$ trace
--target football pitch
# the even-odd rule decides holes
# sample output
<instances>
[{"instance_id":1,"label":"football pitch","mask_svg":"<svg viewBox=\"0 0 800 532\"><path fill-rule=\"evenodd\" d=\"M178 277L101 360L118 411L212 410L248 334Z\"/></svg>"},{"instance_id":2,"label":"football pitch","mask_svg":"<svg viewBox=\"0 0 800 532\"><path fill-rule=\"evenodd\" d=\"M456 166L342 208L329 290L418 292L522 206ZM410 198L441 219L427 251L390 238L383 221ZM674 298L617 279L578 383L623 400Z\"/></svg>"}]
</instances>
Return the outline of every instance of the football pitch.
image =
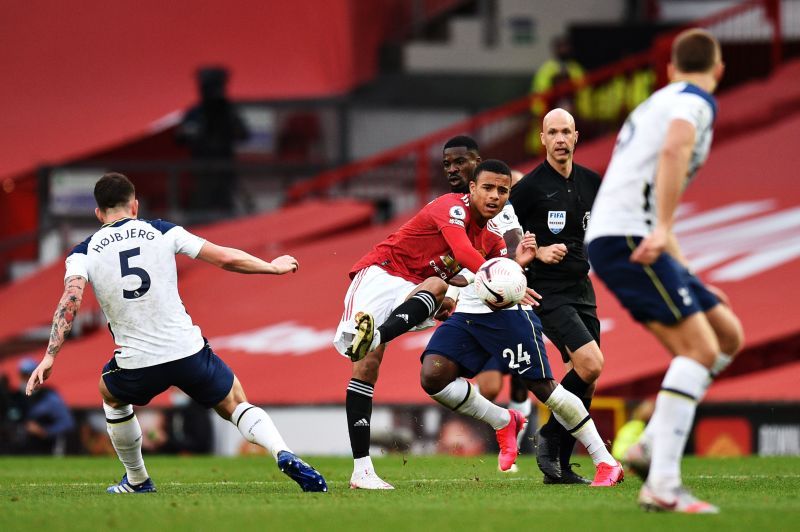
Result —
<instances>
[{"instance_id":1,"label":"football pitch","mask_svg":"<svg viewBox=\"0 0 800 532\"><path fill-rule=\"evenodd\" d=\"M107 495L104 487L119 480L124 470L115 458L0 458L0 531L19 530L347 530L413 530L419 532L427 530L590 530L800 530L800 458L687 459L684 463L685 481L698 496L706 498L723 509L720 515L694 516L644 513L635 503L641 481L631 477L618 487L598 489L581 486L545 486L532 456L519 457L520 473L506 474L496 471L496 457L405 456L391 455L374 460L379 473L398 488L392 491L349 490L348 481L353 461L345 458L309 457L309 461L327 477L330 492L320 494L302 493L296 484L280 473L271 458L262 456L236 458L147 456L146 461L159 493L136 495ZM578 471L588 475L592 465L584 458Z\"/></svg>"}]
</instances>

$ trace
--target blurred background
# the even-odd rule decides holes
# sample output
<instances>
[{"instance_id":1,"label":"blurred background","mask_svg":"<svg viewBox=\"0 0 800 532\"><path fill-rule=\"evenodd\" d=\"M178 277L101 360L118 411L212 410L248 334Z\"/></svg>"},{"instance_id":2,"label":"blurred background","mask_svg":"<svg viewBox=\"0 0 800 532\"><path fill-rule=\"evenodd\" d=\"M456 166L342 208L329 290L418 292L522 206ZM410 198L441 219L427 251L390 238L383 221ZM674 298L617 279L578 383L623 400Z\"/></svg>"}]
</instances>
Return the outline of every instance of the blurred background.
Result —
<instances>
[{"instance_id":1,"label":"blurred background","mask_svg":"<svg viewBox=\"0 0 800 532\"><path fill-rule=\"evenodd\" d=\"M238 247L267 258L291 252L303 265L298 275L275 278L230 275L179 256L180 290L188 312L240 378L251 402L266 406L288 443L297 453L347 455L349 448L343 403L351 366L329 344L339 319L350 265L428 201L448 189L441 167L442 144L457 133L474 136L484 158L499 158L525 173L543 158L537 139L543 113L557 105L573 112L582 138L574 160L601 173L609 160L616 131L629 110L663 84L672 35L688 25L705 26L721 40L727 72L720 90L714 149L679 209L678 235L697 273L726 291L747 332L744 352L710 390L697 415L690 451L712 456L800 454L800 213L800 0L602 0L358 0L113 2L33 0L0 4L0 67L5 75L0 88L0 309L0 453L112 454L97 390L99 371L114 347L97 303L88 295L46 390L26 399L19 389L43 353L62 284L64 254L96 229L92 185L107 169L126 173L136 185L143 218L168 218L217 243ZM375 395L372 438L377 452L478 454L492 450L493 434L434 405L419 387L419 356L431 333L406 334L391 345ZM603 436L611 441L629 420L642 421L668 363L667 355L596 282L606 364L591 411ZM257 452L236 430L173 389L138 411L148 452L235 454Z\"/></svg>"}]
</instances>

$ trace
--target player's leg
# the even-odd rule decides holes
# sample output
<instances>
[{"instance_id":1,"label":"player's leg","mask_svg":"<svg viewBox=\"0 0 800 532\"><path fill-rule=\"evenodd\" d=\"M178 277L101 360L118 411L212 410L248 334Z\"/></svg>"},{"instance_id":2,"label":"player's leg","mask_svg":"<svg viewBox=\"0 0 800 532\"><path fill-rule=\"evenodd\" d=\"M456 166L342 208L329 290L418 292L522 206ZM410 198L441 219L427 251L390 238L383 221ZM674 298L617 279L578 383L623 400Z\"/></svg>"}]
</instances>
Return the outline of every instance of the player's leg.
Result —
<instances>
[{"instance_id":1,"label":"player's leg","mask_svg":"<svg viewBox=\"0 0 800 532\"><path fill-rule=\"evenodd\" d=\"M482 396L494 402L502 390L504 375L510 375L507 364L497 357L490 357L472 382ZM528 425L528 419L531 413L532 406L529 397L529 393L525 383L511 376L510 381L510 400L507 409L519 412L526 420L519 432L517 438L517 446L521 447ZM508 472L518 472L515 464Z\"/></svg>"},{"instance_id":2,"label":"player's leg","mask_svg":"<svg viewBox=\"0 0 800 532\"><path fill-rule=\"evenodd\" d=\"M356 314L357 333L347 353L352 360L360 360L369 352L420 325L433 316L443 299L448 287L445 281L437 277L429 277L413 289L402 302L393 309L382 323L376 323L375 316L367 311L363 311Z\"/></svg>"},{"instance_id":3,"label":"player's leg","mask_svg":"<svg viewBox=\"0 0 800 532\"><path fill-rule=\"evenodd\" d=\"M687 317L672 326L650 321L646 326L674 357L663 380L656 402L656 407L647 428L652 446L652 460L648 480L651 485L666 490L675 489L681 485L680 460L691 429L696 407L706 390L710 376L710 372L719 351L719 345L708 321L703 313L698 312Z\"/></svg>"},{"instance_id":4,"label":"player's leg","mask_svg":"<svg viewBox=\"0 0 800 532\"><path fill-rule=\"evenodd\" d=\"M314 492L327 492L327 486L323 476L312 467L294 454L285 442L271 418L263 409L247 402L244 390L239 380L234 376L230 390L226 396L214 406L214 410L223 418L231 422L249 442L254 443L268 450L275 460L280 470L295 481L303 491Z\"/></svg>"},{"instance_id":5,"label":"player's leg","mask_svg":"<svg viewBox=\"0 0 800 532\"><path fill-rule=\"evenodd\" d=\"M664 377L646 433L652 434L652 460L647 480L640 493L639 504L648 509L658 509L681 512L717 512L716 508L691 496L681 484L680 461L693 421L697 403L701 400L709 382L710 371L719 352L719 344L712 328L704 314L700 298L694 293L692 276L667 253L662 253L655 262L649 265L641 265L630 261L631 254L642 239L636 237L604 237L592 241L587 248L593 269L637 321L644 324L669 351L674 357Z\"/></svg>"},{"instance_id":6,"label":"player's leg","mask_svg":"<svg viewBox=\"0 0 800 532\"><path fill-rule=\"evenodd\" d=\"M592 305L582 316L576 306L564 304L541 316L545 333L559 350L568 369L561 383L564 388L581 399L587 411L590 407L596 381L602 370L604 360L598 344L599 334L599 323ZM570 465L570 459L576 439L552 416L543 426L536 436L537 462L545 473L544 483L589 483L590 481L574 473ZM557 476L552 475L557 471Z\"/></svg>"},{"instance_id":7,"label":"player's leg","mask_svg":"<svg viewBox=\"0 0 800 532\"><path fill-rule=\"evenodd\" d=\"M485 319L485 316L459 313L455 313L437 329L422 356L421 381L422 387L434 400L456 412L487 423L495 430L500 450L498 464L501 471L510 470L516 460L518 449L516 438L526 419L519 413L503 408L493 403L481 395L462 375L473 376L485 367L487 360L490 356L483 346L476 340L475 335L485 333L475 323L475 319ZM503 332L495 329L494 333L501 337Z\"/></svg>"},{"instance_id":8,"label":"player's leg","mask_svg":"<svg viewBox=\"0 0 800 532\"><path fill-rule=\"evenodd\" d=\"M382 480L376 473L369 453L371 433L371 416L372 412L374 388L378 378L380 365L385 351L385 343L376 349L368 353L365 358L352 364L352 375L347 388L346 397L346 413L348 425L348 431L354 462L354 467L350 482L351 488L372 489L394 489L391 485Z\"/></svg>"},{"instance_id":9,"label":"player's leg","mask_svg":"<svg viewBox=\"0 0 800 532\"><path fill-rule=\"evenodd\" d=\"M713 330L718 341L720 350L711 369L712 378L716 378L721 373L728 367L739 353L744 343L744 332L740 321L729 306L720 303L705 312L706 317Z\"/></svg>"},{"instance_id":10,"label":"player's leg","mask_svg":"<svg viewBox=\"0 0 800 532\"><path fill-rule=\"evenodd\" d=\"M253 405L248 402L241 383L234 375L230 390L226 396L213 407L219 416L231 422L240 432L245 439L266 449L277 462L280 451L291 451L274 424L270 416L261 408Z\"/></svg>"},{"instance_id":11,"label":"player's leg","mask_svg":"<svg viewBox=\"0 0 800 532\"><path fill-rule=\"evenodd\" d=\"M206 408L212 408L223 418L235 425L245 439L263 447L269 451L277 462L280 469L298 483L304 491L327 491L326 483L319 473L292 454L268 414L262 409L247 402L245 393L240 383L228 365L214 353L207 342L197 354L161 365L161 373L167 376L170 383L178 387L193 399Z\"/></svg>"},{"instance_id":12,"label":"player's leg","mask_svg":"<svg viewBox=\"0 0 800 532\"><path fill-rule=\"evenodd\" d=\"M612 486L623 480L624 475L621 467L608 451L588 411L579 398L549 377L528 381L529 388L534 395L551 410L552 414L563 427L586 448L597 470L592 486Z\"/></svg>"},{"instance_id":13,"label":"player's leg","mask_svg":"<svg viewBox=\"0 0 800 532\"><path fill-rule=\"evenodd\" d=\"M119 399L110 392L104 381L105 371L112 371L117 368L111 368L107 365L99 382L99 390L102 397L107 425L107 430L113 446L126 471L120 482L116 485L108 487L107 493L138 493L155 492L156 488L149 476L145 466L142 454L142 431L137 418L130 403Z\"/></svg>"},{"instance_id":14,"label":"player's leg","mask_svg":"<svg viewBox=\"0 0 800 532\"><path fill-rule=\"evenodd\" d=\"M707 382L707 386L711 385L714 379L731 364L740 351L744 341L743 329L739 320L728 305L723 303L717 295L706 287L694 276L687 273L689 279L688 284L693 296L697 301L713 330L719 344L719 351L710 370L710 377ZM648 425L639 440L625 451L624 461L629 468L644 479L648 476L652 456L653 426Z\"/></svg>"},{"instance_id":15,"label":"player's leg","mask_svg":"<svg viewBox=\"0 0 800 532\"><path fill-rule=\"evenodd\" d=\"M496 431L500 450L498 462L500 470L505 471L510 469L516 460L517 452L516 436L525 420L519 413L510 411L495 404L484 397L467 380L460 376L461 368L457 363L446 357L428 349L423 355L423 361L421 371L421 386L432 399L455 412L485 422Z\"/></svg>"},{"instance_id":16,"label":"player's leg","mask_svg":"<svg viewBox=\"0 0 800 532\"><path fill-rule=\"evenodd\" d=\"M359 342L366 342L364 334L372 335L374 325L380 325L389 318L397 303L418 288L413 283L389 274L380 268L373 266L359 272L355 275L344 299L344 310L333 343L339 353L350 358L353 363L351 376L346 391L346 413L354 466L351 482L351 488L376 489L392 489L392 486L378 477L369 455L371 419L374 388L378 378L380 365L386 345L381 344L375 349L365 348ZM352 347L354 343L359 344L358 355L365 355L360 359L353 355ZM358 319L367 316L368 322ZM367 324L371 330L364 331Z\"/></svg>"},{"instance_id":17,"label":"player's leg","mask_svg":"<svg viewBox=\"0 0 800 532\"><path fill-rule=\"evenodd\" d=\"M717 357L719 346L714 331L703 313L697 312L670 326L655 322L648 323L647 327L674 356L665 376L656 401L656 406L646 430L646 436L626 453L625 460L636 472L647 471L647 477L639 495L639 505L648 510L663 510L690 513L718 513L718 508L696 498L683 487L680 466L681 459L692 425L697 405L702 398L710 381L710 370ZM638 467L635 462L636 457L641 460L643 467Z\"/></svg>"},{"instance_id":18,"label":"player's leg","mask_svg":"<svg viewBox=\"0 0 800 532\"><path fill-rule=\"evenodd\" d=\"M527 420L519 433L517 443L521 450L522 444L527 432L529 426L531 426L530 419L532 411L532 402L530 398L530 394L525 381L516 375L510 375L510 400L508 406L509 410L514 410L520 412Z\"/></svg>"},{"instance_id":19,"label":"player's leg","mask_svg":"<svg viewBox=\"0 0 800 532\"><path fill-rule=\"evenodd\" d=\"M503 384L503 374L498 370L482 370L474 379L474 385L479 391L482 396L491 401L495 401L495 400L502 390Z\"/></svg>"}]
</instances>

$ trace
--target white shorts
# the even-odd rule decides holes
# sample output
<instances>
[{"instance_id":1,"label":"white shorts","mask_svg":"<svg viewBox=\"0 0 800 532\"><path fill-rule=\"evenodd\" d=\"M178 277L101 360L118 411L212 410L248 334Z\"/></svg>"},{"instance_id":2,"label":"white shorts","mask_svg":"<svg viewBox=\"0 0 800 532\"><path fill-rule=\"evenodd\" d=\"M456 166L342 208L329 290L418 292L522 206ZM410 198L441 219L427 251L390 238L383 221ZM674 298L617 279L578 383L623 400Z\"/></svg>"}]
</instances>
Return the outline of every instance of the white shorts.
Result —
<instances>
[{"instance_id":1,"label":"white shorts","mask_svg":"<svg viewBox=\"0 0 800 532\"><path fill-rule=\"evenodd\" d=\"M372 314L376 328L386 321L394 309L405 301L410 293L416 289L417 285L400 277L392 275L381 268L373 265L358 272L352 280L344 299L344 311L333 341L334 346L339 353L346 356L345 352L352 342L356 332L355 315L360 312L366 312ZM429 318L411 330L423 330L435 326L436 322L433 318Z\"/></svg>"}]
</instances>

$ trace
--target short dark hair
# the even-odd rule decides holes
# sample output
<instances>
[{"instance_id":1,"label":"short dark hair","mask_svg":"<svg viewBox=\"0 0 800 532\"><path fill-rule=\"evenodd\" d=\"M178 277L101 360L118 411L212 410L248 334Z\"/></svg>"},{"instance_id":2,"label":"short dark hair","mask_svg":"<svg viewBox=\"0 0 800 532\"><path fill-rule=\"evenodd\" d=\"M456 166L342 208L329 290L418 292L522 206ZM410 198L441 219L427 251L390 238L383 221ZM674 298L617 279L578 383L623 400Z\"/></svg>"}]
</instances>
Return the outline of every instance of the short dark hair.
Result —
<instances>
[{"instance_id":1,"label":"short dark hair","mask_svg":"<svg viewBox=\"0 0 800 532\"><path fill-rule=\"evenodd\" d=\"M720 52L718 40L709 32L699 28L693 28L680 33L675 39L672 46L672 62L679 71L686 73L702 73L710 71L714 65Z\"/></svg>"},{"instance_id":2,"label":"short dark hair","mask_svg":"<svg viewBox=\"0 0 800 532\"><path fill-rule=\"evenodd\" d=\"M476 168L470 180L473 181L477 181L478 176L482 171L486 171L499 174L503 174L511 177L511 169L505 162L494 159L489 159L480 163Z\"/></svg>"},{"instance_id":3,"label":"short dark hair","mask_svg":"<svg viewBox=\"0 0 800 532\"><path fill-rule=\"evenodd\" d=\"M135 194L135 188L132 182L124 174L113 172L107 172L97 182L94 189L94 195L98 208L103 210L117 207L128 203Z\"/></svg>"},{"instance_id":4,"label":"short dark hair","mask_svg":"<svg viewBox=\"0 0 800 532\"><path fill-rule=\"evenodd\" d=\"M479 148L477 142L472 138L468 136L463 135L459 135L452 138L444 145L443 150L456 147L465 147L469 151L479 152Z\"/></svg>"}]
</instances>

